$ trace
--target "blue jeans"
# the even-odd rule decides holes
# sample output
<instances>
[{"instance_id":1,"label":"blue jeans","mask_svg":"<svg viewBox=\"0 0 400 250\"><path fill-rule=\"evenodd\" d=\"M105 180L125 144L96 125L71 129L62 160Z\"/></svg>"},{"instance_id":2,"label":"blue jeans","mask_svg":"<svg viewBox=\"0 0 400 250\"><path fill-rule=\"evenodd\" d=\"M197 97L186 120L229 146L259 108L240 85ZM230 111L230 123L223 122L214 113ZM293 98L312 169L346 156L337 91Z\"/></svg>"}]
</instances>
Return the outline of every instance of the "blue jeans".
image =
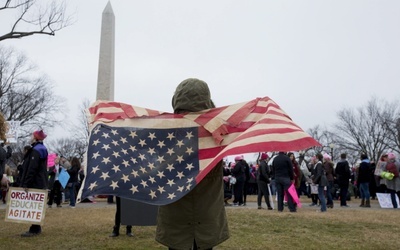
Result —
<instances>
[{"instance_id":1,"label":"blue jeans","mask_svg":"<svg viewBox=\"0 0 400 250\"><path fill-rule=\"evenodd\" d=\"M318 186L318 197L320 201L321 205L321 212L325 212L327 210L325 197L324 192L324 186Z\"/></svg>"},{"instance_id":2,"label":"blue jeans","mask_svg":"<svg viewBox=\"0 0 400 250\"><path fill-rule=\"evenodd\" d=\"M75 206L76 199L75 196L75 184L77 183L72 183L72 186L70 187L69 188L70 202L70 206Z\"/></svg>"},{"instance_id":3,"label":"blue jeans","mask_svg":"<svg viewBox=\"0 0 400 250\"><path fill-rule=\"evenodd\" d=\"M333 205L332 188L333 190L333 181L329 181L329 183L327 187L327 204L329 205Z\"/></svg>"},{"instance_id":4,"label":"blue jeans","mask_svg":"<svg viewBox=\"0 0 400 250\"><path fill-rule=\"evenodd\" d=\"M370 183L366 182L364 183L360 183L360 195L361 199L365 199L369 200L370 199L369 184Z\"/></svg>"}]
</instances>

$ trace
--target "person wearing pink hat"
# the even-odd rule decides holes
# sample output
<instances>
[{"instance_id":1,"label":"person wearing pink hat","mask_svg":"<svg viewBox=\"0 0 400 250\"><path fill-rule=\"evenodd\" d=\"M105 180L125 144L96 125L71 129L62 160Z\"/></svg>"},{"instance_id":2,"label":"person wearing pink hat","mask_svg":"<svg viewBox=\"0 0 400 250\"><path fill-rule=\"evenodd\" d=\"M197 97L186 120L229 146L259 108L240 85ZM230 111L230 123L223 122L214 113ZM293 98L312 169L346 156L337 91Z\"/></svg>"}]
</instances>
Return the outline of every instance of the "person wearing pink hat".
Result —
<instances>
[{"instance_id":1,"label":"person wearing pink hat","mask_svg":"<svg viewBox=\"0 0 400 250\"><path fill-rule=\"evenodd\" d=\"M241 161L243 160L243 156L237 156L233 159L235 160L235 165L233 169L232 170L232 175L236 178L236 182L234 186L234 198L233 205L236 206L243 206L244 204L243 197L244 185L246 177L245 174L245 164Z\"/></svg>"},{"instance_id":2,"label":"person wearing pink hat","mask_svg":"<svg viewBox=\"0 0 400 250\"><path fill-rule=\"evenodd\" d=\"M394 153L390 152L387 156L388 160L384 170L390 172L394 174L394 176L392 180L386 180L386 183L387 189L390 193L393 206L393 208L398 208L398 205L396 199L396 193L398 197L400 200L400 176L399 178L400 165L398 161L396 161L396 156Z\"/></svg>"},{"instance_id":3,"label":"person wearing pink hat","mask_svg":"<svg viewBox=\"0 0 400 250\"><path fill-rule=\"evenodd\" d=\"M262 209L261 203L262 201L262 197L264 197L268 210L272 210L273 209L270 203L268 185L270 182L271 172L270 168L267 163L268 156L266 153L262 153L260 157L260 161L258 170L257 171L257 179L258 191L258 195L257 199L258 209Z\"/></svg>"},{"instance_id":4,"label":"person wearing pink hat","mask_svg":"<svg viewBox=\"0 0 400 250\"><path fill-rule=\"evenodd\" d=\"M33 132L32 137L32 147L28 150L26 159L23 163L22 169L23 171L20 185L24 188L26 192L29 192L29 188L42 189L47 189L48 180L47 169L47 161L48 153L47 148L43 145L43 141L47 136L42 130L38 130ZM38 235L42 232L41 226L35 224L30 227L28 231L20 235L23 237L30 237Z\"/></svg>"}]
</instances>

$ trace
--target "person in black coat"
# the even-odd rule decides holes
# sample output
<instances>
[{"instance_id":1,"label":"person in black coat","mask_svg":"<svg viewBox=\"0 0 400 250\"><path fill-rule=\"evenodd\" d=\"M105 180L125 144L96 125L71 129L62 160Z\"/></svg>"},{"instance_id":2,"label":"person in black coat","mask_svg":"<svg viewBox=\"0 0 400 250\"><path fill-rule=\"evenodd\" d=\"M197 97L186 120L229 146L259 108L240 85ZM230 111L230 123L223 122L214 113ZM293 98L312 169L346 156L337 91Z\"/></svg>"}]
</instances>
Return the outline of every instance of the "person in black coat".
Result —
<instances>
[{"instance_id":1,"label":"person in black coat","mask_svg":"<svg viewBox=\"0 0 400 250\"><path fill-rule=\"evenodd\" d=\"M67 171L70 176L69 180L68 181L67 186L69 190L70 200L70 206L71 208L75 208L76 198L76 192L75 187L78 182L78 179L79 171L81 168L81 164L79 159L75 157L73 157L71 161L71 168L67 170Z\"/></svg>"},{"instance_id":2,"label":"person in black coat","mask_svg":"<svg viewBox=\"0 0 400 250\"><path fill-rule=\"evenodd\" d=\"M63 167L59 164L60 160L61 159L57 157L55 160L55 165L50 167L48 171L49 179L49 186L50 192L48 202L48 207L51 208L54 200L55 204L56 203L57 207L62 207L61 204L62 196L61 194L62 186L59 180L59 176L61 172L62 168Z\"/></svg>"},{"instance_id":3,"label":"person in black coat","mask_svg":"<svg viewBox=\"0 0 400 250\"><path fill-rule=\"evenodd\" d=\"M369 190L370 174L370 162L366 154L362 153L361 156L361 162L359 167L358 170L357 182L360 186L360 192L361 202L360 207L371 207L370 204L370 194Z\"/></svg>"},{"instance_id":4,"label":"person in black coat","mask_svg":"<svg viewBox=\"0 0 400 250\"><path fill-rule=\"evenodd\" d=\"M262 209L261 203L262 199L263 196L264 198L269 211L273 209L270 203L269 196L268 184L270 183L270 169L266 161L268 159L268 155L266 153L262 153L260 159L260 163L257 172L258 195L257 199L258 209Z\"/></svg>"},{"instance_id":5,"label":"person in black coat","mask_svg":"<svg viewBox=\"0 0 400 250\"><path fill-rule=\"evenodd\" d=\"M236 156L235 159L235 165L233 169L232 170L232 175L236 178L236 182L234 185L234 198L233 205L236 206L243 206L244 204L243 197L244 185L246 180L245 169L245 165L242 160L243 160L243 156Z\"/></svg>"},{"instance_id":6,"label":"person in black coat","mask_svg":"<svg viewBox=\"0 0 400 250\"><path fill-rule=\"evenodd\" d=\"M22 167L21 187L28 193L30 188L41 189L47 189L48 185L47 170L47 161L48 153L47 148L43 144L43 140L48 136L41 130L39 131L35 131L32 136L32 148L29 149L27 153L24 161ZM23 237L30 237L38 235L42 232L40 225L32 225L29 230L21 235Z\"/></svg>"},{"instance_id":7,"label":"person in black coat","mask_svg":"<svg viewBox=\"0 0 400 250\"><path fill-rule=\"evenodd\" d=\"M279 153L273 160L272 166L274 172L273 174L275 178L277 192L278 198L278 212L282 212L284 208L283 203L284 195L287 195L288 205L290 212L296 212L296 208L292 198L289 194L288 190L291 184L294 183L294 175L292 163L289 157L283 152L279 152Z\"/></svg>"},{"instance_id":8,"label":"person in black coat","mask_svg":"<svg viewBox=\"0 0 400 250\"><path fill-rule=\"evenodd\" d=\"M349 164L347 160L346 161L347 154L343 153L342 152L340 161L336 164L335 172L340 190L340 203L341 207L349 207L347 204L347 197L350 179L351 178L351 174Z\"/></svg>"}]
</instances>

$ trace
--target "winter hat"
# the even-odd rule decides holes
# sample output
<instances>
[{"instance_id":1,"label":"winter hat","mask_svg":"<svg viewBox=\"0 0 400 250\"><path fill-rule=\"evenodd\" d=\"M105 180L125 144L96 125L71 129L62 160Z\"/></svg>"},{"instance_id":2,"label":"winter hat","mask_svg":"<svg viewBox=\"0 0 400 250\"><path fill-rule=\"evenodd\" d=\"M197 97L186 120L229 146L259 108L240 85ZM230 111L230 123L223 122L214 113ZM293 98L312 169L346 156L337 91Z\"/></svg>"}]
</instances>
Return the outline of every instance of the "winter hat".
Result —
<instances>
[{"instance_id":1,"label":"winter hat","mask_svg":"<svg viewBox=\"0 0 400 250\"><path fill-rule=\"evenodd\" d=\"M243 156L241 155L237 156L233 159L236 161L238 161L243 160Z\"/></svg>"},{"instance_id":2,"label":"winter hat","mask_svg":"<svg viewBox=\"0 0 400 250\"><path fill-rule=\"evenodd\" d=\"M207 83L201 80L194 78L190 78L181 82L177 87L173 96L172 101L172 106L174 110L174 113L191 112L196 112L216 107L211 99L211 95Z\"/></svg>"},{"instance_id":3,"label":"winter hat","mask_svg":"<svg viewBox=\"0 0 400 250\"><path fill-rule=\"evenodd\" d=\"M325 152L323 156L324 160L330 160L331 158L329 154L326 153Z\"/></svg>"},{"instance_id":4,"label":"winter hat","mask_svg":"<svg viewBox=\"0 0 400 250\"><path fill-rule=\"evenodd\" d=\"M265 160L268 159L268 155L266 153L262 153L260 157L261 160Z\"/></svg>"},{"instance_id":5,"label":"winter hat","mask_svg":"<svg viewBox=\"0 0 400 250\"><path fill-rule=\"evenodd\" d=\"M34 138L38 140L43 140L48 136L42 131L44 130L36 130L38 131L34 131L33 134Z\"/></svg>"},{"instance_id":6,"label":"winter hat","mask_svg":"<svg viewBox=\"0 0 400 250\"><path fill-rule=\"evenodd\" d=\"M396 157L394 153L390 152L389 154L388 152L388 159L395 159Z\"/></svg>"}]
</instances>

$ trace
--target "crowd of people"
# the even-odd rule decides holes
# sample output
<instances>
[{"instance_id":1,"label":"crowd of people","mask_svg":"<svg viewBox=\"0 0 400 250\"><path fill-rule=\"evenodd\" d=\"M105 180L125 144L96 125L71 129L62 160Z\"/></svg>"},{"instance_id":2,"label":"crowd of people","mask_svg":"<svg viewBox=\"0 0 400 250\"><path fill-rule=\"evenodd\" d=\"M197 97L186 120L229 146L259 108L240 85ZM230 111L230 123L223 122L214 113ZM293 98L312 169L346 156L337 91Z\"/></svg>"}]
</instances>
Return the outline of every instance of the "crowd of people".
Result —
<instances>
[{"instance_id":1,"label":"crowd of people","mask_svg":"<svg viewBox=\"0 0 400 250\"><path fill-rule=\"evenodd\" d=\"M320 207L319 212L326 212L328 208L333 208L336 199L341 207L350 207L347 203L351 198L360 198L360 207L371 207L370 201L377 198L377 193L390 193L393 207L398 208L396 196L400 199L400 180L399 176L400 164L394 153L383 154L378 163L371 162L366 154L361 152L359 162L352 167L347 159L347 155L343 153L335 164L328 153L318 153L306 163L303 154L299 154L297 160L294 152L280 152L275 156L269 157L267 153L261 153L257 164L249 164L240 156L236 156L233 162L224 162L223 178L224 182L225 206L245 206L247 194L257 195L257 201L258 209L262 209L262 198L264 197L267 209L272 210L272 196L277 195L278 211L283 211L282 203L288 206L290 212L296 212L296 204L289 193L289 189L293 184L297 197L304 195L310 198L310 206ZM384 178L382 173L391 173L391 179ZM232 198L233 204L229 203Z\"/></svg>"}]
</instances>

